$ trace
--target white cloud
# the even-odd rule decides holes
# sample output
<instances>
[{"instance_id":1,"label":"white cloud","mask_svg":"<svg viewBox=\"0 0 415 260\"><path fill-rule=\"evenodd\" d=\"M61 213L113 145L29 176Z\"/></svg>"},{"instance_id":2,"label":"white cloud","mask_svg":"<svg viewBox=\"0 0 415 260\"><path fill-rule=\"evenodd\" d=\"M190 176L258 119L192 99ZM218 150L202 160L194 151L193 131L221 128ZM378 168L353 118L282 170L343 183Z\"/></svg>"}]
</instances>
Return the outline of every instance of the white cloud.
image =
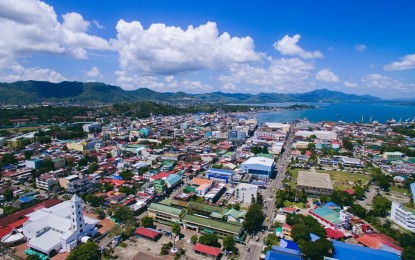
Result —
<instances>
[{"instance_id":1,"label":"white cloud","mask_svg":"<svg viewBox=\"0 0 415 260\"><path fill-rule=\"evenodd\" d=\"M59 22L53 7L39 0L21 0L17 1L11 0L2 0L0 3L0 28L2 28L2 37L0 37L0 58L4 57L13 60L23 56L29 56L34 53L45 53L71 55L77 58L86 58L87 49L108 50L110 46L107 41L97 36L90 35L86 33L89 27L89 22L85 20L80 14L74 13L69 13L62 15L63 23Z\"/></svg>"},{"instance_id":2,"label":"white cloud","mask_svg":"<svg viewBox=\"0 0 415 260\"><path fill-rule=\"evenodd\" d=\"M396 61L391 63L384 66L384 70L404 70L411 69L415 68L415 54L410 54L412 55L407 55L400 59L400 61Z\"/></svg>"},{"instance_id":3,"label":"white cloud","mask_svg":"<svg viewBox=\"0 0 415 260\"><path fill-rule=\"evenodd\" d=\"M288 36L290 35L285 35L282 39L277 42L273 44L274 48L284 55L297 55L305 59L322 58L323 54L319 51L306 51L298 45L298 43L301 38L302 37L298 34L297 34L292 37Z\"/></svg>"},{"instance_id":4,"label":"white cloud","mask_svg":"<svg viewBox=\"0 0 415 260\"><path fill-rule=\"evenodd\" d=\"M344 82L344 86L352 88L358 87L358 84L356 83L345 81Z\"/></svg>"},{"instance_id":5,"label":"white cloud","mask_svg":"<svg viewBox=\"0 0 415 260\"><path fill-rule=\"evenodd\" d=\"M364 52L367 48L368 47L363 44L356 44L355 46L355 50L359 52Z\"/></svg>"},{"instance_id":6,"label":"white cloud","mask_svg":"<svg viewBox=\"0 0 415 260\"><path fill-rule=\"evenodd\" d=\"M47 81L52 82L60 82L66 80L61 74L55 71L49 69L41 68L26 68L15 62L10 69L12 74L4 75L0 75L0 80L6 82L11 82L27 80Z\"/></svg>"},{"instance_id":7,"label":"white cloud","mask_svg":"<svg viewBox=\"0 0 415 260\"><path fill-rule=\"evenodd\" d=\"M367 87L371 88L375 88L384 90L388 90L392 89L397 90L405 90L409 87L406 84L398 80L393 79L389 77L378 74L370 74L362 78L362 83Z\"/></svg>"},{"instance_id":8,"label":"white cloud","mask_svg":"<svg viewBox=\"0 0 415 260\"><path fill-rule=\"evenodd\" d=\"M96 28L99 29L105 29L105 27L98 22L100 21L94 20L92 21Z\"/></svg>"},{"instance_id":9,"label":"white cloud","mask_svg":"<svg viewBox=\"0 0 415 260\"><path fill-rule=\"evenodd\" d=\"M310 71L314 69L314 67L311 63L307 63L297 58L273 60L274 59L269 58L269 63L268 67L260 66L254 66L247 64L241 64L231 67L229 75L223 75L219 77L219 80L225 83L231 83L235 86L240 85L245 86L256 86L253 90L255 92L273 92L277 91L286 92L298 92L304 89L311 85L305 83L310 77ZM228 85L228 90L231 85Z\"/></svg>"},{"instance_id":10,"label":"white cloud","mask_svg":"<svg viewBox=\"0 0 415 260\"><path fill-rule=\"evenodd\" d=\"M236 90L237 88L235 84L229 82L227 83L222 87L226 90Z\"/></svg>"},{"instance_id":11,"label":"white cloud","mask_svg":"<svg viewBox=\"0 0 415 260\"><path fill-rule=\"evenodd\" d=\"M97 67L93 66L85 75L90 78L103 78L103 76L100 71Z\"/></svg>"},{"instance_id":12,"label":"white cloud","mask_svg":"<svg viewBox=\"0 0 415 260\"><path fill-rule=\"evenodd\" d=\"M152 24L147 30L137 21L127 22L121 19L117 24L116 28L117 32L117 38L111 41L113 46L118 50L121 69L130 72L146 74L176 74L182 72L206 69L218 70L229 66L236 63L244 63L261 60L261 55L255 52L253 39L249 37L232 37L226 32L219 34L216 23L210 22L197 27L189 26L185 29L161 24Z\"/></svg>"},{"instance_id":13,"label":"white cloud","mask_svg":"<svg viewBox=\"0 0 415 260\"><path fill-rule=\"evenodd\" d=\"M339 80L338 76L328 69L322 69L315 76L317 80L333 83L336 82L340 81Z\"/></svg>"}]
</instances>

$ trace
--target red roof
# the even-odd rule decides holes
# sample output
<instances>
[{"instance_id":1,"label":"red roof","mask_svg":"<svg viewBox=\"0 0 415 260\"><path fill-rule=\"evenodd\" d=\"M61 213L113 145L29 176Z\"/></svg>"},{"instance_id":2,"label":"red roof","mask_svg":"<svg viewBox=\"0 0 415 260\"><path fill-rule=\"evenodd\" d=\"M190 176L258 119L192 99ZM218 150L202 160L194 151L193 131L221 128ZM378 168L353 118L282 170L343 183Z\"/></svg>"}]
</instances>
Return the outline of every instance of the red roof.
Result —
<instances>
[{"instance_id":1,"label":"red roof","mask_svg":"<svg viewBox=\"0 0 415 260\"><path fill-rule=\"evenodd\" d=\"M220 254L221 250L222 249L218 248L201 244L197 243L193 248L193 250L199 252L209 255L217 257Z\"/></svg>"},{"instance_id":2,"label":"red roof","mask_svg":"<svg viewBox=\"0 0 415 260\"><path fill-rule=\"evenodd\" d=\"M356 240L360 243L368 247L376 249L380 249L383 245L394 249L402 252L404 248L399 247L389 240L383 235L377 234L366 234Z\"/></svg>"},{"instance_id":3,"label":"red roof","mask_svg":"<svg viewBox=\"0 0 415 260\"><path fill-rule=\"evenodd\" d=\"M123 180L120 180L112 179L112 183L117 187L121 186L125 183L127 182Z\"/></svg>"},{"instance_id":4,"label":"red roof","mask_svg":"<svg viewBox=\"0 0 415 260\"><path fill-rule=\"evenodd\" d=\"M326 228L326 234L328 238L339 239L343 237L344 235L342 231L341 233L341 231L330 228Z\"/></svg>"},{"instance_id":5,"label":"red roof","mask_svg":"<svg viewBox=\"0 0 415 260\"><path fill-rule=\"evenodd\" d=\"M164 178L167 178L170 174L166 172L161 172L153 176L151 176L151 178L152 180L156 180Z\"/></svg>"},{"instance_id":6,"label":"red roof","mask_svg":"<svg viewBox=\"0 0 415 260\"><path fill-rule=\"evenodd\" d=\"M135 234L138 235L152 239L155 239L160 233L154 230L146 228L140 227L136 229Z\"/></svg>"},{"instance_id":7,"label":"red roof","mask_svg":"<svg viewBox=\"0 0 415 260\"><path fill-rule=\"evenodd\" d=\"M49 199L40 203L30 207L14 213L2 218L0 218L0 227L4 227L9 225L15 222L20 220L22 216L23 217L41 208L48 208L56 205L62 202L61 200L57 199Z\"/></svg>"},{"instance_id":8,"label":"red roof","mask_svg":"<svg viewBox=\"0 0 415 260\"><path fill-rule=\"evenodd\" d=\"M8 225L8 226L12 228L16 228L23 225L29 218L27 217L25 217L21 219Z\"/></svg>"}]
</instances>

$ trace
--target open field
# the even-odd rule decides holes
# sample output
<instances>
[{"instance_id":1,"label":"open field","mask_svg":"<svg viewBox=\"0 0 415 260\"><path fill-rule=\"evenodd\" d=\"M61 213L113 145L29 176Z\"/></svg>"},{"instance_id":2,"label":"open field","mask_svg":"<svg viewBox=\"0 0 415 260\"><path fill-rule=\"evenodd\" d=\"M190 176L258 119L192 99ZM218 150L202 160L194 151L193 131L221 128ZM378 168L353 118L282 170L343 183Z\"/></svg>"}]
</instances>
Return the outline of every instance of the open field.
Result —
<instances>
[{"instance_id":1,"label":"open field","mask_svg":"<svg viewBox=\"0 0 415 260\"><path fill-rule=\"evenodd\" d=\"M315 172L323 173L327 173L329 174L335 189L343 190L348 189L353 189L354 184L359 182L360 181L362 185L365 185L371 178L372 177L368 174L362 174L354 173L339 171L317 171ZM289 182L287 184L294 188L296 187L296 183L299 171L305 171L304 169L300 169L296 168L294 169L290 169L291 174L291 178Z\"/></svg>"}]
</instances>

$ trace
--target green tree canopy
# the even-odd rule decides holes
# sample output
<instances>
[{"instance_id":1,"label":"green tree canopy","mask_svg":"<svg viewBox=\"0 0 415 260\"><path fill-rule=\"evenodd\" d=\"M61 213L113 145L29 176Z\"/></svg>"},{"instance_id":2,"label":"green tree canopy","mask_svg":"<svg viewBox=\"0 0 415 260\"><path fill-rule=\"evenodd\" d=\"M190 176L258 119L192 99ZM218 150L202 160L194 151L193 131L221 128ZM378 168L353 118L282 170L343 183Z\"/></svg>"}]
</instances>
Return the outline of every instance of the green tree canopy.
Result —
<instances>
[{"instance_id":1,"label":"green tree canopy","mask_svg":"<svg viewBox=\"0 0 415 260\"><path fill-rule=\"evenodd\" d=\"M86 242L88 243L78 245L72 250L67 259L68 260L96 260L101 259L101 254L99 248L97 244L93 242Z\"/></svg>"},{"instance_id":2,"label":"green tree canopy","mask_svg":"<svg viewBox=\"0 0 415 260\"><path fill-rule=\"evenodd\" d=\"M262 225L265 219L265 216L262 210L262 205L257 203L254 203L249 207L244 224L244 227L247 232L250 233L256 232L261 230L262 229Z\"/></svg>"},{"instance_id":3,"label":"green tree canopy","mask_svg":"<svg viewBox=\"0 0 415 260\"><path fill-rule=\"evenodd\" d=\"M317 260L324 259L324 256L331 257L334 251L334 247L332 242L324 238L321 238L313 242L311 241L303 241L299 243L299 245L301 252L312 260Z\"/></svg>"},{"instance_id":4,"label":"green tree canopy","mask_svg":"<svg viewBox=\"0 0 415 260\"><path fill-rule=\"evenodd\" d=\"M13 191L10 189L6 189L3 194L4 197L6 201L10 201L13 200L14 194L13 196Z\"/></svg>"},{"instance_id":5,"label":"green tree canopy","mask_svg":"<svg viewBox=\"0 0 415 260\"><path fill-rule=\"evenodd\" d=\"M181 229L179 224L178 223L174 223L172 226L172 232L177 235L180 234Z\"/></svg>"},{"instance_id":6,"label":"green tree canopy","mask_svg":"<svg viewBox=\"0 0 415 260\"><path fill-rule=\"evenodd\" d=\"M153 218L149 217L150 216L146 216L142 218L141 221L142 226L146 228L150 228L154 227L154 223Z\"/></svg>"},{"instance_id":7,"label":"green tree canopy","mask_svg":"<svg viewBox=\"0 0 415 260\"><path fill-rule=\"evenodd\" d=\"M223 247L224 249L229 251L233 251L234 248L236 244L236 242L233 237L234 236L227 235L229 236L226 236L223 240Z\"/></svg>"},{"instance_id":8,"label":"green tree canopy","mask_svg":"<svg viewBox=\"0 0 415 260\"><path fill-rule=\"evenodd\" d=\"M134 175L131 170L127 169L125 170L123 170L120 174L121 177L125 180L131 180L131 179L133 176Z\"/></svg>"},{"instance_id":9,"label":"green tree canopy","mask_svg":"<svg viewBox=\"0 0 415 260\"><path fill-rule=\"evenodd\" d=\"M218 238L216 234L205 234L199 237L199 243L202 244L215 247L221 247L221 245L218 240Z\"/></svg>"}]
</instances>

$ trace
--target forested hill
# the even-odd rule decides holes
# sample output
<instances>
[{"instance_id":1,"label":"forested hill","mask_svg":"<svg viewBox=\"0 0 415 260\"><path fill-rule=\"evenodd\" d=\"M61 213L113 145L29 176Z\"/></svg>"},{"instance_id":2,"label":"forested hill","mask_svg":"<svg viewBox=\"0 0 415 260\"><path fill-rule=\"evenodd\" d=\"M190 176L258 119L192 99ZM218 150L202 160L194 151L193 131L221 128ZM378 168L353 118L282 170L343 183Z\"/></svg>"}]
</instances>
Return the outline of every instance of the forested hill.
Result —
<instances>
[{"instance_id":1,"label":"forested hill","mask_svg":"<svg viewBox=\"0 0 415 260\"><path fill-rule=\"evenodd\" d=\"M265 103L288 102L378 102L382 99L367 95L361 96L323 89L315 90L310 92L298 94L266 93L253 94L241 93L230 93L216 92L200 94L188 94L183 92L169 93L162 93L151 90L147 88L140 88L136 90L128 91L116 86L93 82L67 82L55 83L40 81L20 81L12 83L0 83L0 104L5 105L13 105L36 104L43 102L66 103L77 103L83 105L90 105L109 104L138 101L154 101L174 103L186 102L205 103L215 102L216 103Z\"/></svg>"}]
</instances>

